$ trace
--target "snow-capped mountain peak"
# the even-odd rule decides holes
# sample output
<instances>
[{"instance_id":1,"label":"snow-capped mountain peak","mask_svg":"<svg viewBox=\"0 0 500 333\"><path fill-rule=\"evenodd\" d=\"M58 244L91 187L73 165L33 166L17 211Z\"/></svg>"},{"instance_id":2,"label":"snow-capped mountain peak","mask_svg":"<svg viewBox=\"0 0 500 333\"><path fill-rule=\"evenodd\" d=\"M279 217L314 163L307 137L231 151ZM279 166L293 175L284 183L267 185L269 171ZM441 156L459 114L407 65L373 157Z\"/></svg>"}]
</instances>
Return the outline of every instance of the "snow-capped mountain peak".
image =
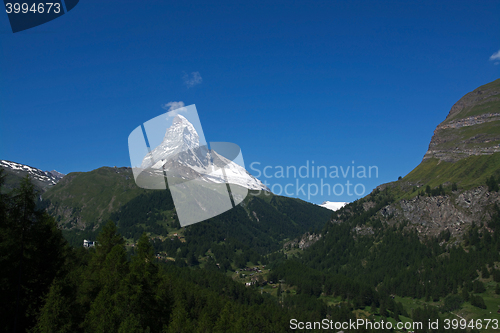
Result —
<instances>
[{"instance_id":1,"label":"snow-capped mountain peak","mask_svg":"<svg viewBox=\"0 0 500 333\"><path fill-rule=\"evenodd\" d=\"M49 174L52 175L53 178L57 179L57 181L61 179L66 175L55 170L51 170L53 171L48 171Z\"/></svg>"},{"instance_id":2,"label":"snow-capped mountain peak","mask_svg":"<svg viewBox=\"0 0 500 333\"><path fill-rule=\"evenodd\" d=\"M338 210L348 204L348 202L336 202L324 201L320 206L331 210L334 211Z\"/></svg>"},{"instance_id":3,"label":"snow-capped mountain peak","mask_svg":"<svg viewBox=\"0 0 500 333\"><path fill-rule=\"evenodd\" d=\"M215 152L209 150L205 143L200 143L200 138L194 126L183 115L177 115L173 120L172 124L166 131L163 141L144 158L140 168L145 169L150 169L160 171L166 170L167 175L185 179L198 179L210 183L226 183L238 185L253 190L262 190L269 191L269 189L257 179L247 172L245 168L227 159ZM224 173L222 171L221 167L223 167Z\"/></svg>"},{"instance_id":4,"label":"snow-capped mountain peak","mask_svg":"<svg viewBox=\"0 0 500 333\"><path fill-rule=\"evenodd\" d=\"M6 169L6 171L19 177L25 177L28 173L33 180L43 188L46 188L54 185L61 179L66 175L53 170L51 171L43 171L37 168L22 164L5 160L0 160L0 168Z\"/></svg>"},{"instance_id":5,"label":"snow-capped mountain peak","mask_svg":"<svg viewBox=\"0 0 500 333\"><path fill-rule=\"evenodd\" d=\"M194 127L185 117L181 115L177 115L173 120L172 125L165 133L164 142L168 142L170 144L177 141L180 141L189 148L196 148L200 146L200 142L198 133Z\"/></svg>"}]
</instances>

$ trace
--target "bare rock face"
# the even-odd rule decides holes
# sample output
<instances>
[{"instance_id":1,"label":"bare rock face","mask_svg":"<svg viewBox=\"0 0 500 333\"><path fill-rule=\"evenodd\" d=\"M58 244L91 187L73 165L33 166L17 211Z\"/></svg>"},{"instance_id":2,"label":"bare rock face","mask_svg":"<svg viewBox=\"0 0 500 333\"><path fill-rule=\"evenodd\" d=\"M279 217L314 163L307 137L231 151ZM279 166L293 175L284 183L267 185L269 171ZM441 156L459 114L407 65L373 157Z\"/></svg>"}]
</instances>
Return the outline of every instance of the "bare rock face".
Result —
<instances>
[{"instance_id":1,"label":"bare rock face","mask_svg":"<svg viewBox=\"0 0 500 333\"><path fill-rule=\"evenodd\" d=\"M382 208L378 213L381 219L390 224L402 222L408 222L408 228L416 229L422 236L437 236L441 231L449 230L452 236L460 237L468 228L473 223L487 222L491 218L490 213L490 208L495 204L500 204L500 193L496 192L488 192L486 185L459 193L456 192L450 195L440 196L418 196L408 200L402 200Z\"/></svg>"},{"instance_id":2,"label":"bare rock face","mask_svg":"<svg viewBox=\"0 0 500 333\"><path fill-rule=\"evenodd\" d=\"M319 240L322 236L321 234L317 234L311 233L313 234L306 233L299 242L299 247L300 249L304 249L310 246Z\"/></svg>"},{"instance_id":3,"label":"bare rock face","mask_svg":"<svg viewBox=\"0 0 500 333\"><path fill-rule=\"evenodd\" d=\"M312 245L323 237L322 236L321 234L310 233L308 232L301 236L301 237L285 243L283 248L294 248L305 249Z\"/></svg>"},{"instance_id":4,"label":"bare rock face","mask_svg":"<svg viewBox=\"0 0 500 333\"><path fill-rule=\"evenodd\" d=\"M363 202L363 207L364 211L367 211L372 208L375 207L375 203L372 201L365 201L367 202Z\"/></svg>"},{"instance_id":5,"label":"bare rock face","mask_svg":"<svg viewBox=\"0 0 500 333\"><path fill-rule=\"evenodd\" d=\"M451 109L447 117L436 129L429 145L429 149L424 156L423 161L434 157L447 162L454 162L467 157L475 155L489 155L500 151L500 79L497 80L478 88L462 97Z\"/></svg>"}]
</instances>

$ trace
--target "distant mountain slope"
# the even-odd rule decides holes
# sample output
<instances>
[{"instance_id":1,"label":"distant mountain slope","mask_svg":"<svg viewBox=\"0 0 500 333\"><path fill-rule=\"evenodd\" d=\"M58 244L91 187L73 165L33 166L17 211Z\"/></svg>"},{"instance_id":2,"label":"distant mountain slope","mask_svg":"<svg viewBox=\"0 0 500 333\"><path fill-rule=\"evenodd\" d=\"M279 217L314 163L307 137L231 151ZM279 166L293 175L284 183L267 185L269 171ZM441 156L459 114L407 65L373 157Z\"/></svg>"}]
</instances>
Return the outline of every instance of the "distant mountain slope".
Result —
<instances>
[{"instance_id":1,"label":"distant mountain slope","mask_svg":"<svg viewBox=\"0 0 500 333\"><path fill-rule=\"evenodd\" d=\"M138 187L134 182L132 172L130 168L123 167L121 168L102 167L88 172L74 172L69 174L65 177L56 185L42 195L43 205L51 215L55 216L62 228L67 229L75 228L82 229L89 227L98 226L109 218L110 214L114 212L127 202L146 191Z\"/></svg>"},{"instance_id":2,"label":"distant mountain slope","mask_svg":"<svg viewBox=\"0 0 500 333\"><path fill-rule=\"evenodd\" d=\"M333 211L336 211L341 208L345 206L349 202L334 202L326 201L319 205L320 206L329 209Z\"/></svg>"},{"instance_id":3,"label":"distant mountain slope","mask_svg":"<svg viewBox=\"0 0 500 333\"><path fill-rule=\"evenodd\" d=\"M89 172L70 173L58 184L42 195L43 205L51 215L56 217L61 227L73 235L78 235L83 240L84 235L92 235L81 231L94 232L102 223L111 218L116 222L122 234L129 239L137 238L144 232L166 236L171 230L179 228L172 199L168 190L145 190L138 187L134 182L131 169L103 167ZM331 215L331 211L313 204L297 199L278 196L266 191L251 191L245 200L236 208L214 218L190 227L186 229L186 235L194 237L203 233L213 234L213 239L222 239L231 235L243 243L260 248L276 246L283 239L297 236L311 229L321 228ZM81 242L76 240L75 244Z\"/></svg>"},{"instance_id":4,"label":"distant mountain slope","mask_svg":"<svg viewBox=\"0 0 500 333\"><path fill-rule=\"evenodd\" d=\"M238 249L242 246L252 249L262 254L277 250L284 239L297 237L309 230L319 230L330 217L331 211L297 199L276 196L271 194L267 195L258 191L252 191L242 203L234 208L222 214L202 222L181 229L176 216L173 202L169 191L150 191L133 199L111 215L111 219L116 222L121 233L128 239L137 239L143 232L147 232L151 237L160 236L164 237L179 233L183 235L187 243L200 244L206 244L205 251L215 243L231 241Z\"/></svg>"},{"instance_id":5,"label":"distant mountain slope","mask_svg":"<svg viewBox=\"0 0 500 333\"><path fill-rule=\"evenodd\" d=\"M5 160L0 160L0 168L4 168L6 175L6 180L5 187L7 190L12 189L18 187L19 181L27 175L31 177L33 183L37 189L43 192L61 180L65 175L54 170L52 171L43 171L37 168L22 164Z\"/></svg>"},{"instance_id":6,"label":"distant mountain slope","mask_svg":"<svg viewBox=\"0 0 500 333\"><path fill-rule=\"evenodd\" d=\"M442 184L446 186L456 183L461 189L471 189L485 184L487 179L493 176L498 177L500 174L500 153L494 153L490 155L472 156L453 162L448 162L433 158L427 159L423 161L407 175L403 178L403 182L418 186L424 186L428 185L432 187L436 187Z\"/></svg>"}]
</instances>

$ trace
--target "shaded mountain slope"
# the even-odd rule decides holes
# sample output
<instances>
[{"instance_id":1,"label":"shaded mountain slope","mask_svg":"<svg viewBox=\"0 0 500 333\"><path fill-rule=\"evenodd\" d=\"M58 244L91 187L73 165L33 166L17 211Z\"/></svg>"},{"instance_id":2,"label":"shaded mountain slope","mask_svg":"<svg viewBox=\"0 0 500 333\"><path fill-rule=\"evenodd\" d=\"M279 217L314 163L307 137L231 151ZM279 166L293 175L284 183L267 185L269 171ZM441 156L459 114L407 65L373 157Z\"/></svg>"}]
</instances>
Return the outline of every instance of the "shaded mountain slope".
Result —
<instances>
[{"instance_id":1,"label":"shaded mountain slope","mask_svg":"<svg viewBox=\"0 0 500 333\"><path fill-rule=\"evenodd\" d=\"M65 229L77 228L82 229L89 227L99 226L103 221L107 220L112 212L116 211L119 207L145 191L135 185L133 178L132 172L130 168L117 168L104 167L88 172L76 172L68 174L64 179L42 195L43 205L51 215L55 216L59 224Z\"/></svg>"},{"instance_id":2,"label":"shaded mountain slope","mask_svg":"<svg viewBox=\"0 0 500 333\"><path fill-rule=\"evenodd\" d=\"M144 190L135 186L130 168L111 168L105 167L85 173L71 173L44 195L42 204L58 221L66 236L70 238L74 245L80 244L84 238L96 236L99 227L107 220L111 219L116 222L121 233L129 240L138 239L144 231L152 236L166 237L181 230L169 190ZM277 196L265 191L251 191L246 199L234 209L206 221L187 227L182 231L187 240L195 241L195 238L203 238L203 242L220 242L229 237L244 245L255 249L262 253L278 247L280 242L287 238L296 237L305 232L321 228L331 215L331 210L297 199Z\"/></svg>"}]
</instances>

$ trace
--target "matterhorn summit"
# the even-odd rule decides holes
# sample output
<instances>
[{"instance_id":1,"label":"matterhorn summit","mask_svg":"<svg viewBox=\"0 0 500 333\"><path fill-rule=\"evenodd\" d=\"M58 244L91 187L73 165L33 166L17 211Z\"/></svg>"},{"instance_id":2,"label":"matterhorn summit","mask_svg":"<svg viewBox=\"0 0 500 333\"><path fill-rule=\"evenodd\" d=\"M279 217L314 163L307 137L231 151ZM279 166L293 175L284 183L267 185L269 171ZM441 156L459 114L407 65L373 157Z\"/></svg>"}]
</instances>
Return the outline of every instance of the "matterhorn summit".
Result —
<instances>
[{"instance_id":1,"label":"matterhorn summit","mask_svg":"<svg viewBox=\"0 0 500 333\"><path fill-rule=\"evenodd\" d=\"M166 131L163 141L144 158L141 165L141 169L148 169L159 172L164 172L167 176L185 180L196 179L204 181L208 183L225 183L238 185L253 190L262 190L269 191L269 189L257 179L247 172L244 167L223 156L224 155L214 149L214 146L210 151L205 142L200 142L200 138L194 126L184 117L184 116L177 114L173 120L171 125Z\"/></svg>"}]
</instances>

